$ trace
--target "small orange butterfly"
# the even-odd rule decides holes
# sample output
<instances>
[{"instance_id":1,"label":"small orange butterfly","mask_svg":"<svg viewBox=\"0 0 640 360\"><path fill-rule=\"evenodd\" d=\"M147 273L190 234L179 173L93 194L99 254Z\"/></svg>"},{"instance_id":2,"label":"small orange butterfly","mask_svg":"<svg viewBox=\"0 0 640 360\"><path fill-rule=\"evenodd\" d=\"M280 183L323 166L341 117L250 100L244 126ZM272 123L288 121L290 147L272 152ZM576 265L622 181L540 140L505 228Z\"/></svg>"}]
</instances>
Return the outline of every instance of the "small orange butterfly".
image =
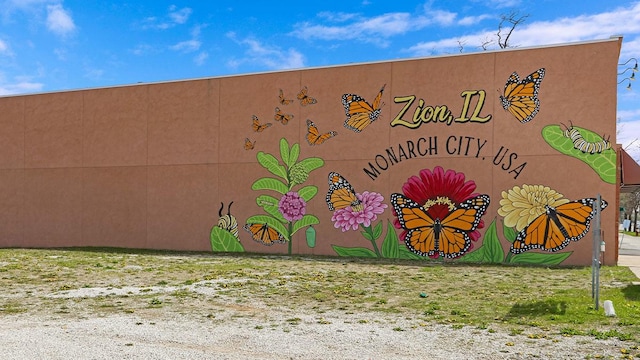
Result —
<instances>
[{"instance_id":1,"label":"small orange butterfly","mask_svg":"<svg viewBox=\"0 0 640 360\"><path fill-rule=\"evenodd\" d=\"M280 104L284 105L288 105L290 104L295 100L291 99L286 99L284 96L283 91L281 88L279 91L279 100Z\"/></svg>"},{"instance_id":2,"label":"small orange butterfly","mask_svg":"<svg viewBox=\"0 0 640 360\"><path fill-rule=\"evenodd\" d=\"M254 149L255 145L255 141L251 142L249 138L246 138L245 141L244 146L245 150L250 150Z\"/></svg>"},{"instance_id":3,"label":"small orange butterfly","mask_svg":"<svg viewBox=\"0 0 640 360\"><path fill-rule=\"evenodd\" d=\"M305 106L318 103L317 102L315 98L308 96L308 89L305 85L298 94L297 97L299 99L301 106Z\"/></svg>"},{"instance_id":4,"label":"small orange butterfly","mask_svg":"<svg viewBox=\"0 0 640 360\"><path fill-rule=\"evenodd\" d=\"M278 232L267 224L257 223L248 223L242 228L251 234L252 239L265 245L270 246L277 243L285 243L286 239Z\"/></svg>"},{"instance_id":5,"label":"small orange butterfly","mask_svg":"<svg viewBox=\"0 0 640 360\"><path fill-rule=\"evenodd\" d=\"M286 124L295 116L292 114L287 114L283 113L279 107L276 107L275 110L274 118L275 120L280 122L284 125L288 125Z\"/></svg>"},{"instance_id":6,"label":"small orange butterfly","mask_svg":"<svg viewBox=\"0 0 640 360\"><path fill-rule=\"evenodd\" d=\"M307 123L308 132L306 136L309 145L319 145L323 143L327 140L337 135L337 132L333 131L328 132L321 135L316 126L311 120L307 119L306 123Z\"/></svg>"},{"instance_id":7,"label":"small orange butterfly","mask_svg":"<svg viewBox=\"0 0 640 360\"><path fill-rule=\"evenodd\" d=\"M260 124L259 120L257 116L253 115L252 120L252 127L255 132L261 132L265 130L267 128L273 125L271 124L273 123Z\"/></svg>"},{"instance_id":8,"label":"small orange butterfly","mask_svg":"<svg viewBox=\"0 0 640 360\"><path fill-rule=\"evenodd\" d=\"M354 94L344 94L342 97L342 102L347 118L344 123L345 127L356 132L360 132L370 124L380 118L381 108L384 104L380 102L385 86L384 84L372 103L368 103L365 99L358 95Z\"/></svg>"}]
</instances>

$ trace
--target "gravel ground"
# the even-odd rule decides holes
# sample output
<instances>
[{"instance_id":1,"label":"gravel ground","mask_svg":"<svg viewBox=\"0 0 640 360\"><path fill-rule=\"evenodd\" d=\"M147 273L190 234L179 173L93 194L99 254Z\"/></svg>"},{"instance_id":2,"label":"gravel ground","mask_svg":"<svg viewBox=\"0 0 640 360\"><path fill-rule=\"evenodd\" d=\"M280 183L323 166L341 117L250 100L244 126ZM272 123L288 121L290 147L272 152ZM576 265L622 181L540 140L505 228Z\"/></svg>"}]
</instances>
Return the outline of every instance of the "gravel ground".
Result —
<instances>
[{"instance_id":1,"label":"gravel ground","mask_svg":"<svg viewBox=\"0 0 640 360\"><path fill-rule=\"evenodd\" d=\"M414 320L389 318L384 315L374 320L360 321L357 314L323 313L321 318L316 314L292 314L285 311L269 311L261 320L238 313L224 318L155 313L151 316L135 314L79 319L18 315L3 318L0 328L0 347L3 359L260 359L511 359L560 359L619 358L630 344L615 340L600 340L579 336L565 337L560 335L537 338L524 335L513 335L468 327L456 328L446 325L418 324Z\"/></svg>"}]
</instances>

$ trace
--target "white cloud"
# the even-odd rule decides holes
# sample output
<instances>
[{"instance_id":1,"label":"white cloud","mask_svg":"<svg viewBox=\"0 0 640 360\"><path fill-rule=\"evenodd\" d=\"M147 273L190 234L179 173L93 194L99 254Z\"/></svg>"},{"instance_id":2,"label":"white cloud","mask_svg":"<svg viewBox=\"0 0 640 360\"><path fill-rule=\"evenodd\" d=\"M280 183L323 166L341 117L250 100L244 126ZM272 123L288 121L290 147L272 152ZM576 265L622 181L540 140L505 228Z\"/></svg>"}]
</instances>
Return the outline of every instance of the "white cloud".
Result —
<instances>
[{"instance_id":1,"label":"white cloud","mask_svg":"<svg viewBox=\"0 0 640 360\"><path fill-rule=\"evenodd\" d=\"M201 66L205 63L209 56L210 55L206 52L200 52L194 59L194 63L199 66Z\"/></svg>"},{"instance_id":2,"label":"white cloud","mask_svg":"<svg viewBox=\"0 0 640 360\"><path fill-rule=\"evenodd\" d=\"M8 44L4 41L1 38L0 41L0 55L11 55L11 51Z\"/></svg>"},{"instance_id":3,"label":"white cloud","mask_svg":"<svg viewBox=\"0 0 640 360\"><path fill-rule=\"evenodd\" d=\"M185 53L192 52L199 50L201 43L199 40L191 39L192 40L183 41L176 44L170 47L171 50L185 52Z\"/></svg>"},{"instance_id":4,"label":"white cloud","mask_svg":"<svg viewBox=\"0 0 640 360\"><path fill-rule=\"evenodd\" d=\"M267 46L252 38L237 39L235 33L228 33L227 36L238 44L247 48L245 52L245 58L239 59L232 59L227 62L229 66L235 68L246 63L255 64L275 70L301 68L305 66L305 60L303 55L299 52L293 49L283 50L276 46Z\"/></svg>"},{"instance_id":5,"label":"white cloud","mask_svg":"<svg viewBox=\"0 0 640 360\"><path fill-rule=\"evenodd\" d=\"M169 11L166 17L161 19L155 16L151 16L146 18L142 20L142 27L145 29L155 29L164 30L180 25L185 24L188 20L192 12L192 9L186 7L181 9L177 9L175 5L169 6Z\"/></svg>"},{"instance_id":6,"label":"white cloud","mask_svg":"<svg viewBox=\"0 0 640 360\"><path fill-rule=\"evenodd\" d=\"M0 84L0 96L3 96L17 94L33 93L37 92L42 91L44 85L41 83L25 81L15 82L17 83L5 84Z\"/></svg>"},{"instance_id":7,"label":"white cloud","mask_svg":"<svg viewBox=\"0 0 640 360\"><path fill-rule=\"evenodd\" d=\"M64 36L69 34L73 32L76 28L76 27L72 18L68 11L63 8L61 4L57 4L53 5L47 5L47 17L46 24L48 29L53 32L59 35Z\"/></svg>"}]
</instances>

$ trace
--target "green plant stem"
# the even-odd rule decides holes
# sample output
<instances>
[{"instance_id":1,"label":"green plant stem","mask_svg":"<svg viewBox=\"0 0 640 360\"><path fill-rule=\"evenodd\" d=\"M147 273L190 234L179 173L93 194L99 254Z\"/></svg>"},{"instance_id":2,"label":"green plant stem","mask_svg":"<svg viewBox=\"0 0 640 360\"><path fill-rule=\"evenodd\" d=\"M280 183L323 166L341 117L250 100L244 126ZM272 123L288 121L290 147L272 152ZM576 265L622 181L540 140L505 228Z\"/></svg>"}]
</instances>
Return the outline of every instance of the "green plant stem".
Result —
<instances>
[{"instance_id":1,"label":"green plant stem","mask_svg":"<svg viewBox=\"0 0 640 360\"><path fill-rule=\"evenodd\" d=\"M291 236L292 230L292 226L293 226L292 222L288 222L288 227L287 225L288 233L288 237L289 241L288 242L288 255L291 255L292 253L292 234Z\"/></svg>"},{"instance_id":2,"label":"green plant stem","mask_svg":"<svg viewBox=\"0 0 640 360\"><path fill-rule=\"evenodd\" d=\"M378 258L381 258L382 257L376 242L377 239L374 236L373 230L371 226L367 226L361 225L364 230L364 231L368 233L370 237L372 245L376 254Z\"/></svg>"}]
</instances>

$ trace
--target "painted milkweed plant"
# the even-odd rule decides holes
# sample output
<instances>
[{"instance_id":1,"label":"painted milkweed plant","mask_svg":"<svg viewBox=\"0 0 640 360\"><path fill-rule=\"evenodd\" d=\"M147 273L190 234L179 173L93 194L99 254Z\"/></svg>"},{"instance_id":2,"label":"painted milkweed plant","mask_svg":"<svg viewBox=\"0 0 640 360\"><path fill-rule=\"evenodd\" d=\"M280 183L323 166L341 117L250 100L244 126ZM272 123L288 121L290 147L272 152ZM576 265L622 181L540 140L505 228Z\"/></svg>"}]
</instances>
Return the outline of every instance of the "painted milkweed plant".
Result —
<instances>
[{"instance_id":1,"label":"painted milkweed plant","mask_svg":"<svg viewBox=\"0 0 640 360\"><path fill-rule=\"evenodd\" d=\"M246 220L245 230L249 232L254 240L266 245L281 243L288 243L288 255L292 252L292 238L295 233L305 228L320 223L316 216L306 213L306 205L318 193L318 188L313 185L304 185L311 172L323 166L324 162L321 158L311 157L300 160L300 146L296 143L291 146L283 137L280 141L280 160L271 154L260 151L257 155L258 163L276 177L264 177L257 180L252 184L252 191L267 191L257 196L256 204L262 208L265 214L253 215ZM312 247L316 245L308 241L308 246Z\"/></svg>"}]
</instances>

